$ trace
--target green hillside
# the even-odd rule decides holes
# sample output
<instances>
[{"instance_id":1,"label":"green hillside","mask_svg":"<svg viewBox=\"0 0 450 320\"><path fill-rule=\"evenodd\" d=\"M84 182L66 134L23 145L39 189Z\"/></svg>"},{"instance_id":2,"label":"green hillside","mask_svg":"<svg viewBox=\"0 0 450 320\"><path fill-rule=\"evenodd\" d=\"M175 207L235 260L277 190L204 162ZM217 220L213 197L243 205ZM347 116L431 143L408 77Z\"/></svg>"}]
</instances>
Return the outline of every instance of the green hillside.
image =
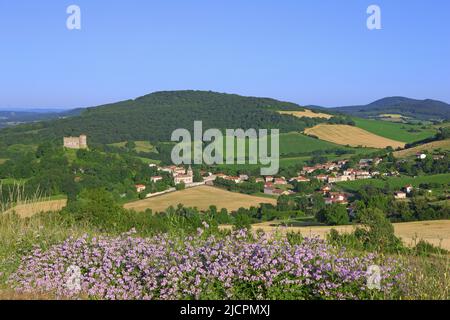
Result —
<instances>
[{"instance_id":1,"label":"green hillside","mask_svg":"<svg viewBox=\"0 0 450 320\"><path fill-rule=\"evenodd\" d=\"M430 126L424 127L417 125L398 123L391 122L378 120L374 120L359 118L353 118L354 121L357 127L378 135L383 137L403 142L410 143L422 140L433 136L437 133L436 129Z\"/></svg>"},{"instance_id":2,"label":"green hillside","mask_svg":"<svg viewBox=\"0 0 450 320\"><path fill-rule=\"evenodd\" d=\"M288 115L282 115L273 110L291 109L299 106L291 103L265 98L257 98L203 91L173 91L169 92L157 92L139 98L87 109L79 116L9 128L0 132L0 139L8 144L22 143L26 144L44 140L58 140L67 135L78 135L83 133L88 135L89 142L107 144L125 141L170 141L171 134L175 129L182 128L192 130L195 120L202 120L204 129L211 128L224 129L228 128L257 129L263 128L267 129L276 128L282 132L301 131L305 128L324 121L320 119L301 119Z\"/></svg>"}]
</instances>

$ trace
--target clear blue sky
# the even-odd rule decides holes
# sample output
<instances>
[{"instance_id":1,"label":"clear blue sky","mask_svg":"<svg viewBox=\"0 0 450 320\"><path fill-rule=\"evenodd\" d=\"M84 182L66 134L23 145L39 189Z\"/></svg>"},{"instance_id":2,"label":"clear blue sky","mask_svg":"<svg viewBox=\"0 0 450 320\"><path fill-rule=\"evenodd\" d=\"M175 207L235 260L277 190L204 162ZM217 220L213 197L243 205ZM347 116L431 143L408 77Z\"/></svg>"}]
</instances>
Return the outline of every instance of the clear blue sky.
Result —
<instances>
[{"instance_id":1,"label":"clear blue sky","mask_svg":"<svg viewBox=\"0 0 450 320\"><path fill-rule=\"evenodd\" d=\"M91 106L135 97L159 90L194 89L272 97L304 104L315 104L329 106L364 104L385 96L400 95L416 98L431 98L450 101L450 1L446 0L249 0L68 0L0 0L0 107L68 107ZM66 8L72 4L80 5L82 14L82 31L70 31L66 29ZM380 5L382 12L382 30L371 31L366 28L366 8L372 4Z\"/></svg>"}]
</instances>

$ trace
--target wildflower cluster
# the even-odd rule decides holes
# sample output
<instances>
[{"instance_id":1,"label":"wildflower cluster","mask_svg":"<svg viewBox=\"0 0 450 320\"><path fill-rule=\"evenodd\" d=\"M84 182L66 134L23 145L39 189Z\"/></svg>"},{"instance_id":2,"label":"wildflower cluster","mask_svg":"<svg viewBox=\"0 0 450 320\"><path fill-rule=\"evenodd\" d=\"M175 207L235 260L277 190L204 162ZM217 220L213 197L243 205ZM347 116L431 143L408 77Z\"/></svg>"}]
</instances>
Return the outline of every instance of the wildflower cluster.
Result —
<instances>
[{"instance_id":1,"label":"wildflower cluster","mask_svg":"<svg viewBox=\"0 0 450 320\"><path fill-rule=\"evenodd\" d=\"M317 238L306 238L299 244L292 244L285 238L277 238L261 235L255 239L244 230L234 232L227 236L206 235L201 228L197 236L175 237L161 235L150 238L136 237L133 231L114 238L109 236L72 238L45 251L36 248L29 256L24 257L20 266L9 280L18 292L53 293L61 297L101 299L326 299L360 299L393 297L399 289L403 274L399 262L392 260L382 261L373 254L355 255L343 249L338 249ZM366 270L372 264L379 264L381 269L381 291L369 290L366 285ZM79 287L67 285L68 269L75 265L80 271Z\"/></svg>"}]
</instances>

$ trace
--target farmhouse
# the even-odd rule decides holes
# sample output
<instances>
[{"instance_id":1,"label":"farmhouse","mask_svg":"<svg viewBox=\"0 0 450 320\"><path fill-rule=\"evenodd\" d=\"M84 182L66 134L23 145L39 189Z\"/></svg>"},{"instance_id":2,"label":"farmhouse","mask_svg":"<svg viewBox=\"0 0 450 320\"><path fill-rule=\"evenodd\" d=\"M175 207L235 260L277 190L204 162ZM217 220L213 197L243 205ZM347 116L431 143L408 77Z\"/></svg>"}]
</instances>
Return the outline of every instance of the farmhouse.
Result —
<instances>
[{"instance_id":1,"label":"farmhouse","mask_svg":"<svg viewBox=\"0 0 450 320\"><path fill-rule=\"evenodd\" d=\"M78 137L64 137L63 140L64 147L70 149L86 149L88 148L87 143L87 136L85 135L81 135Z\"/></svg>"},{"instance_id":2,"label":"farmhouse","mask_svg":"<svg viewBox=\"0 0 450 320\"><path fill-rule=\"evenodd\" d=\"M327 185L325 186L324 186L319 190L325 195L329 192L331 191L331 187Z\"/></svg>"},{"instance_id":3,"label":"farmhouse","mask_svg":"<svg viewBox=\"0 0 450 320\"><path fill-rule=\"evenodd\" d=\"M301 174L310 174L317 170L316 167L312 167L307 166L303 167L303 168L301 172Z\"/></svg>"},{"instance_id":4,"label":"farmhouse","mask_svg":"<svg viewBox=\"0 0 450 320\"><path fill-rule=\"evenodd\" d=\"M181 171L181 168L177 168L174 173L174 183L177 185L182 183L187 184L192 184L193 182L193 172L191 167L189 167L187 171L183 168Z\"/></svg>"},{"instance_id":5,"label":"farmhouse","mask_svg":"<svg viewBox=\"0 0 450 320\"><path fill-rule=\"evenodd\" d=\"M286 179L283 177L279 178L275 178L274 180L274 184L279 185L286 185L287 183Z\"/></svg>"},{"instance_id":6,"label":"farmhouse","mask_svg":"<svg viewBox=\"0 0 450 320\"><path fill-rule=\"evenodd\" d=\"M299 177L295 177L290 180L291 181L296 181L300 183L301 182L310 182L310 179L303 176L297 176Z\"/></svg>"},{"instance_id":7,"label":"farmhouse","mask_svg":"<svg viewBox=\"0 0 450 320\"><path fill-rule=\"evenodd\" d=\"M417 159L421 160L425 160L427 157L427 155L423 153L417 153L416 155Z\"/></svg>"},{"instance_id":8,"label":"farmhouse","mask_svg":"<svg viewBox=\"0 0 450 320\"><path fill-rule=\"evenodd\" d=\"M329 192L327 198L325 198L325 203L328 204L347 204L348 202L347 195L342 193L334 192Z\"/></svg>"},{"instance_id":9,"label":"farmhouse","mask_svg":"<svg viewBox=\"0 0 450 320\"><path fill-rule=\"evenodd\" d=\"M315 177L320 181L325 182L328 180L328 175L319 175Z\"/></svg>"},{"instance_id":10,"label":"farmhouse","mask_svg":"<svg viewBox=\"0 0 450 320\"><path fill-rule=\"evenodd\" d=\"M146 190L146 186L141 184L137 184L136 186L135 184L136 192L138 192L139 193Z\"/></svg>"},{"instance_id":11,"label":"farmhouse","mask_svg":"<svg viewBox=\"0 0 450 320\"><path fill-rule=\"evenodd\" d=\"M242 182L240 178L241 177L233 176L228 176L224 178L226 180L235 182L237 184Z\"/></svg>"},{"instance_id":12,"label":"farmhouse","mask_svg":"<svg viewBox=\"0 0 450 320\"><path fill-rule=\"evenodd\" d=\"M414 189L412 185L410 184L406 185L403 189L407 194L410 194L413 190Z\"/></svg>"},{"instance_id":13,"label":"farmhouse","mask_svg":"<svg viewBox=\"0 0 450 320\"><path fill-rule=\"evenodd\" d=\"M153 176L155 177L151 177L151 182L155 183L164 179L163 178L162 176Z\"/></svg>"},{"instance_id":14,"label":"farmhouse","mask_svg":"<svg viewBox=\"0 0 450 320\"><path fill-rule=\"evenodd\" d=\"M295 193L289 190L283 190L272 187L265 187L264 189L264 193L270 195L280 196L283 195L290 195Z\"/></svg>"},{"instance_id":15,"label":"farmhouse","mask_svg":"<svg viewBox=\"0 0 450 320\"><path fill-rule=\"evenodd\" d=\"M399 199L406 199L407 195L405 192L399 191L394 193L394 198L398 200Z\"/></svg>"},{"instance_id":16,"label":"farmhouse","mask_svg":"<svg viewBox=\"0 0 450 320\"><path fill-rule=\"evenodd\" d=\"M242 181L247 181L249 180L249 176L245 174L241 174L240 176L239 174L239 179Z\"/></svg>"}]
</instances>

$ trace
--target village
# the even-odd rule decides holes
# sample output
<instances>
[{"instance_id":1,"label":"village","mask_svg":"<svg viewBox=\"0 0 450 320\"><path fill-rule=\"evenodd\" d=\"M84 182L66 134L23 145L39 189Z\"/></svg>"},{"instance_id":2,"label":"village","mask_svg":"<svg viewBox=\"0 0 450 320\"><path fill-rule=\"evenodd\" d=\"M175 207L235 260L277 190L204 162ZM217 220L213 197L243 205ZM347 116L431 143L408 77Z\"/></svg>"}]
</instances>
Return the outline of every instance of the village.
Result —
<instances>
[{"instance_id":1,"label":"village","mask_svg":"<svg viewBox=\"0 0 450 320\"><path fill-rule=\"evenodd\" d=\"M274 176L258 176L252 177L246 174L242 174L234 176L219 172L200 171L201 181L194 182L194 172L191 166L187 168L180 166L159 166L155 164L149 164L149 167L156 169L161 175L152 176L150 179L152 183L156 183L164 179L163 173L168 174L171 178L174 186L162 191L146 193L147 187L145 184L136 184L135 187L137 193L145 195L145 199L187 188L191 188L203 185L221 187L220 181L225 181L238 186L247 183L252 183L261 185L261 192L265 195L271 197L288 196L297 194L293 189L293 184L309 184L314 181L319 183L321 187L316 189L315 192L323 196L325 204L334 204L349 205L349 199L353 194L335 190L335 185L341 182L370 179L399 175L398 171L386 172L381 172L375 168L384 160L381 158L374 158L372 159L362 159L355 165L351 168L348 166L349 160L340 160L333 162L328 162L311 166L304 166L294 177ZM393 197L398 200L406 199L413 190L413 185L407 185L393 193Z\"/></svg>"}]
</instances>

